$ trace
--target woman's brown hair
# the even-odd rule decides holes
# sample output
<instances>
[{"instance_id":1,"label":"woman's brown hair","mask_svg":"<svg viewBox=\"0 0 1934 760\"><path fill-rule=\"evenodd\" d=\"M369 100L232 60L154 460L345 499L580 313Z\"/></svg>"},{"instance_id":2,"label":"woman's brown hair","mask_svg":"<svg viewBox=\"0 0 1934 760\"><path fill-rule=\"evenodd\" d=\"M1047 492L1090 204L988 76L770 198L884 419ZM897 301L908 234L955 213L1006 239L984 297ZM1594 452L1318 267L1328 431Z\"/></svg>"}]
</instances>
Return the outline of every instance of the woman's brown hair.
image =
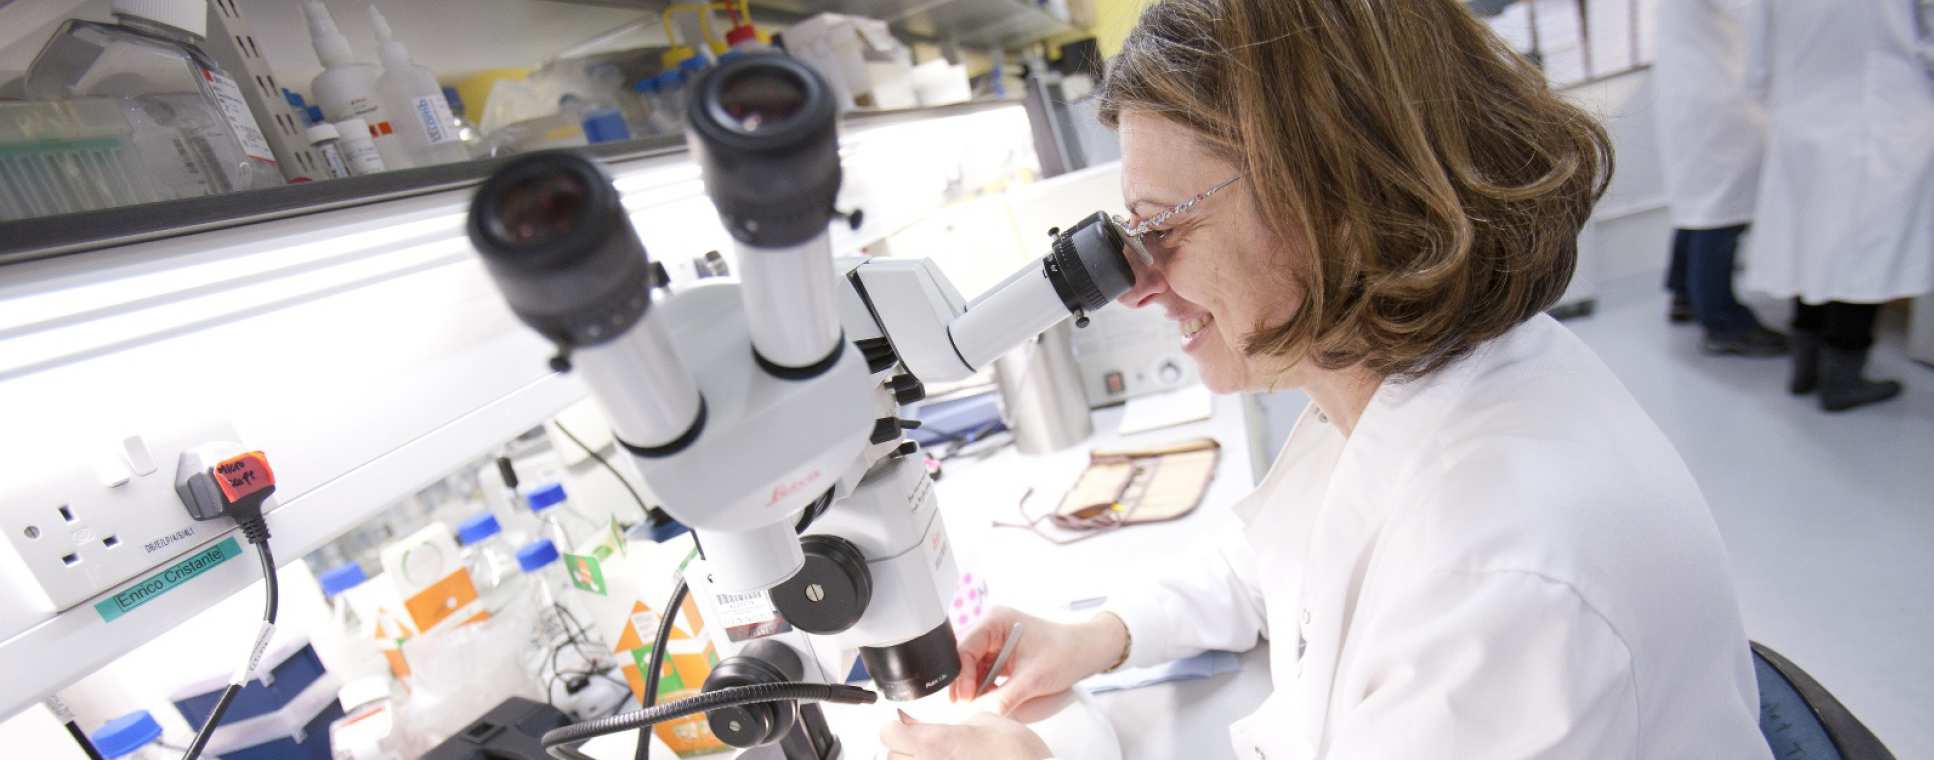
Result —
<instances>
[{"instance_id":1,"label":"woman's brown hair","mask_svg":"<svg viewBox=\"0 0 1934 760\"><path fill-rule=\"evenodd\" d=\"M1283 324L1257 326L1244 345L1249 353L1309 359L1328 369L1361 365L1381 376L1405 379L1428 374L1553 305L1566 289L1575 266L1577 235L1612 175L1609 135L1595 120L1551 91L1540 71L1507 47L1455 0L1163 0L1146 9L1108 69L1101 89L1103 122L1117 127L1121 111L1152 112L1198 132L1208 147L1238 166L1257 209L1278 241L1308 241L1312 256L1296 271L1306 291L1302 307Z\"/></svg>"}]
</instances>

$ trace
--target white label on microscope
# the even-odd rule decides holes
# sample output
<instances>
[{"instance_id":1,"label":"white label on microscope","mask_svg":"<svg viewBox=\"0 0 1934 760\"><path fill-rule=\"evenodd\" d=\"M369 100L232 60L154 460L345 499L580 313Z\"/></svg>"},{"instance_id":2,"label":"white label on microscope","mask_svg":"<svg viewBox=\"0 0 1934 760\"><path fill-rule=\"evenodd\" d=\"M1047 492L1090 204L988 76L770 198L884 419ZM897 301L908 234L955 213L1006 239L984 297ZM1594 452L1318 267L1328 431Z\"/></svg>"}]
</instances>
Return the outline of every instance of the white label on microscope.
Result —
<instances>
[{"instance_id":1,"label":"white label on microscope","mask_svg":"<svg viewBox=\"0 0 1934 760\"><path fill-rule=\"evenodd\" d=\"M783 619L771 602L767 591L716 594L716 613L726 630L729 640L735 643L791 631L791 626Z\"/></svg>"}]
</instances>

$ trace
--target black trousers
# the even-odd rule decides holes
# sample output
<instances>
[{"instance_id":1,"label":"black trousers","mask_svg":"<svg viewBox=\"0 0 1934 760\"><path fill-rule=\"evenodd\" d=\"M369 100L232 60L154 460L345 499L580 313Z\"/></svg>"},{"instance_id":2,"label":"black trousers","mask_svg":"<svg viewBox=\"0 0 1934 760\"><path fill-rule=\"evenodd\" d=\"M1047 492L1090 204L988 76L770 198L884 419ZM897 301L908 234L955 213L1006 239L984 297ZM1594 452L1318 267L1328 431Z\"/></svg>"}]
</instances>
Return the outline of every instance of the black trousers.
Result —
<instances>
[{"instance_id":1,"label":"black trousers","mask_svg":"<svg viewBox=\"0 0 1934 760\"><path fill-rule=\"evenodd\" d=\"M1874 344L1874 332L1880 305L1851 303L1833 301L1818 305L1809 305L1796 298L1792 329L1822 334L1827 347L1850 351L1866 351Z\"/></svg>"}]
</instances>

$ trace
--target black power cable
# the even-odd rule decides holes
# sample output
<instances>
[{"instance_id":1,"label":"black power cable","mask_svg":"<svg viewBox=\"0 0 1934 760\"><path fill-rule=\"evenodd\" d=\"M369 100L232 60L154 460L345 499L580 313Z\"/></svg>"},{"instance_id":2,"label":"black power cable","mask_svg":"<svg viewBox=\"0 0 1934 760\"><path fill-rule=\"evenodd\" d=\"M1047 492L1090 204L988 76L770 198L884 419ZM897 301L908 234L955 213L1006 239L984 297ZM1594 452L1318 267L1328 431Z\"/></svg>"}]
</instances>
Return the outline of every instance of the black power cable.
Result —
<instances>
[{"instance_id":1,"label":"black power cable","mask_svg":"<svg viewBox=\"0 0 1934 760\"><path fill-rule=\"evenodd\" d=\"M690 588L681 576L677 583L669 604L661 615L653 648L644 677L645 689L641 707L648 709L655 706L664 656L673 624L681 606ZM634 760L648 760L650 745L650 731L648 726L640 728L638 741L634 754Z\"/></svg>"},{"instance_id":2,"label":"black power cable","mask_svg":"<svg viewBox=\"0 0 1934 760\"><path fill-rule=\"evenodd\" d=\"M71 711L57 695L51 695L43 701L43 705L59 720L63 722L66 729L79 748L89 760L105 760L85 733L80 727Z\"/></svg>"},{"instance_id":3,"label":"black power cable","mask_svg":"<svg viewBox=\"0 0 1934 760\"><path fill-rule=\"evenodd\" d=\"M648 521L651 509L629 482L610 462L576 436L557 419L550 422L567 438L608 471L627 491L640 508Z\"/></svg>"},{"instance_id":4,"label":"black power cable","mask_svg":"<svg viewBox=\"0 0 1934 760\"><path fill-rule=\"evenodd\" d=\"M70 720L65 723L66 729L80 748L90 760L104 760L102 756L75 721Z\"/></svg>"},{"instance_id":5,"label":"black power cable","mask_svg":"<svg viewBox=\"0 0 1934 760\"><path fill-rule=\"evenodd\" d=\"M279 602L279 589L273 556L268 543L267 530L262 524L258 513L252 524L243 523L244 534L250 538L250 543L257 549L262 568L266 590L265 610L263 617L265 626L272 627L277 617ZM183 760L194 760L198 758L236 695L245 685L253 673L244 673L242 682L230 684L225 688L211 712L184 753ZM246 656L252 662L258 648L252 646Z\"/></svg>"},{"instance_id":6,"label":"black power cable","mask_svg":"<svg viewBox=\"0 0 1934 760\"><path fill-rule=\"evenodd\" d=\"M569 725L546 732L540 740L547 751L555 760L576 760L582 756L564 745L624 731L646 728L658 723L710 710L746 704L785 701L820 701L850 704L870 704L878 701L878 695L868 689L840 684L786 682L726 688L617 716Z\"/></svg>"}]
</instances>

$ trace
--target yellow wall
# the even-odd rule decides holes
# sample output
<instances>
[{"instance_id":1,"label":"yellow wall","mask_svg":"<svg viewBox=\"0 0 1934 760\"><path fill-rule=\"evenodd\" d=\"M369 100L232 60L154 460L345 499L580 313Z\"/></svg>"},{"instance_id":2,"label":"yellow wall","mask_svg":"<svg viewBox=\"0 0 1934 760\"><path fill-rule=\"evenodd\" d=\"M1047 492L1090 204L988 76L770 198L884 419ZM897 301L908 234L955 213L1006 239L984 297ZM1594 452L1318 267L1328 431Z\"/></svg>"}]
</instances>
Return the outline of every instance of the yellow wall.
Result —
<instances>
[{"instance_id":1,"label":"yellow wall","mask_svg":"<svg viewBox=\"0 0 1934 760\"><path fill-rule=\"evenodd\" d=\"M1091 31L1097 40L1100 51L1105 58L1113 57L1121 49L1122 43L1137 19L1141 10L1150 0L1093 0L1096 12L1096 22Z\"/></svg>"}]
</instances>

